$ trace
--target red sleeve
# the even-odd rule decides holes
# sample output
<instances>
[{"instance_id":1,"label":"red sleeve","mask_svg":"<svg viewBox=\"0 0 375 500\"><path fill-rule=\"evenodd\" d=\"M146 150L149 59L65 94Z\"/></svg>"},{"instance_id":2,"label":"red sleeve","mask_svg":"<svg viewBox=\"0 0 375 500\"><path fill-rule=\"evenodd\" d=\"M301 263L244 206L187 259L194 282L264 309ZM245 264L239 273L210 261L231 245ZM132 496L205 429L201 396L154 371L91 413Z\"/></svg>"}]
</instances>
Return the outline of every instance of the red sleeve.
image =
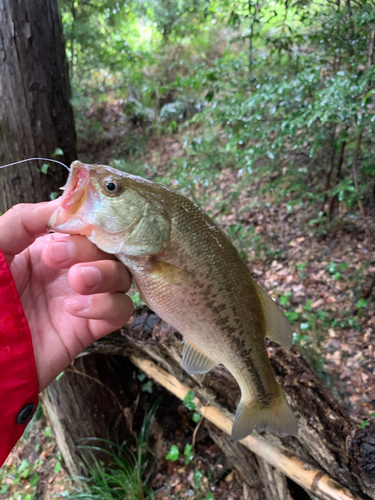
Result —
<instances>
[{"instance_id":1,"label":"red sleeve","mask_svg":"<svg viewBox=\"0 0 375 500\"><path fill-rule=\"evenodd\" d=\"M31 419L38 405L38 393L39 387L36 370L30 330L10 271L3 254L0 249L0 467L17 441L21 436L27 424Z\"/></svg>"}]
</instances>

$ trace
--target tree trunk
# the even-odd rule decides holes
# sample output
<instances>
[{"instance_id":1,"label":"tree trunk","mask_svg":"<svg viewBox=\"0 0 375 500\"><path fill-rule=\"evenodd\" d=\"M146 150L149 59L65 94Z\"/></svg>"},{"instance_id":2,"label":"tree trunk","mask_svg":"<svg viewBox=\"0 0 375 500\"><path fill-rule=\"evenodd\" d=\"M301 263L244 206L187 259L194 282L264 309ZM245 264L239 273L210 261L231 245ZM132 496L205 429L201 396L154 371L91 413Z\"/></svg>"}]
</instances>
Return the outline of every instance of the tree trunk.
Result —
<instances>
[{"instance_id":1,"label":"tree trunk","mask_svg":"<svg viewBox=\"0 0 375 500\"><path fill-rule=\"evenodd\" d=\"M351 421L347 412L333 397L331 393L303 359L294 347L290 352L269 342L268 350L276 377L283 387L299 423L299 433L297 438L288 437L281 439L268 433L262 433L268 441L307 464L321 472L317 474L316 484L321 474L327 474L360 499L375 499L375 425L369 425L361 430ZM125 403L124 396L126 378L114 379L114 363L96 355L80 359L78 370L84 373L68 371L62 379L52 385L44 396L44 401L48 400L50 417L55 421L59 417L60 428L57 440L69 471L73 473L81 467L74 443L81 439L94 436L106 437L109 423L125 416L121 432L128 433L130 408L134 405L134 391ZM181 367L181 336L146 308L140 308L135 313L131 322L119 331L97 342L89 348L89 352L151 360L194 391L200 400L207 401L227 414L234 413L240 394L237 384L230 374L220 365L204 376L189 376ZM301 489L268 463L267 459L258 457L209 424L207 428L211 437L220 447L226 456L243 475L248 485L248 497L252 500L263 498L270 500L290 500L294 498L309 498L301 495ZM310 498L333 498L321 494L318 487L315 492L309 492ZM92 419L93 413L98 413L106 424L98 427L96 419ZM111 376L102 368L102 362L111 367ZM106 401L98 403L106 391ZM69 447L65 446L67 436L69 436ZM128 382L136 378L128 375ZM120 358L116 358L117 370ZM81 422L79 426L73 424L77 421ZM94 390L100 390L99 395Z\"/></svg>"},{"instance_id":2,"label":"tree trunk","mask_svg":"<svg viewBox=\"0 0 375 500\"><path fill-rule=\"evenodd\" d=\"M118 356L105 356L98 354L78 358L72 367L68 368L60 381L55 383L45 390L42 396L42 400L45 412L50 420L55 435L69 473L75 476L82 475L83 471L76 448L77 441L84 437L97 437L114 441L121 441L130 437L132 428L132 413L138 392L138 384L132 379L134 368L127 360Z\"/></svg>"},{"instance_id":3,"label":"tree trunk","mask_svg":"<svg viewBox=\"0 0 375 500\"><path fill-rule=\"evenodd\" d=\"M57 0L3 0L0 5L0 165L32 157L50 157L58 147L65 153L57 158L67 164L76 159L76 142L73 112L70 103L69 82ZM0 170L0 213L4 212L13 205L22 202L35 202L48 200L51 192L56 191L63 185L66 178L66 170L61 166L50 166L47 175L38 171L38 162L30 162Z\"/></svg>"}]
</instances>

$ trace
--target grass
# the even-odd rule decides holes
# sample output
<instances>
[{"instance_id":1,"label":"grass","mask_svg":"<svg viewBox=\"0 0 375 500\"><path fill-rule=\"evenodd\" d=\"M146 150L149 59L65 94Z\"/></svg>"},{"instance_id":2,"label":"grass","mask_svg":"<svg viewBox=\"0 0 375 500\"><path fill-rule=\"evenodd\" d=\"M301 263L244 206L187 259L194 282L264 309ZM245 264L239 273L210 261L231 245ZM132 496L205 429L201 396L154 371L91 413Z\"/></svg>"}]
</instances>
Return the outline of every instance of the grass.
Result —
<instances>
[{"instance_id":1,"label":"grass","mask_svg":"<svg viewBox=\"0 0 375 500\"><path fill-rule=\"evenodd\" d=\"M158 398L145 415L139 435L134 437L131 441L127 440L119 445L108 440L93 438L89 440L98 444L79 446L87 477L80 477L74 478L79 486L72 491L62 494L63 498L71 500L151 500L155 498L153 489L149 484L155 463L154 456L148 446L151 428L161 398ZM97 453L105 454L109 459L109 466L97 458Z\"/></svg>"}]
</instances>

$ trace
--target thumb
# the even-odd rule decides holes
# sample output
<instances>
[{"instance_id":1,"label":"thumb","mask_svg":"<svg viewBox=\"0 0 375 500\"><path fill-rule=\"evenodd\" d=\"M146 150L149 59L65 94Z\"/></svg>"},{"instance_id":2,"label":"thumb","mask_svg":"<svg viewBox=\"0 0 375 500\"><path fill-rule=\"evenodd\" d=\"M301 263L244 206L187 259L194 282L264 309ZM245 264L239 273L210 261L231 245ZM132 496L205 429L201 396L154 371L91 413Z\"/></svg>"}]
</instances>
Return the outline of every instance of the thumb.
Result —
<instances>
[{"instance_id":1,"label":"thumb","mask_svg":"<svg viewBox=\"0 0 375 500\"><path fill-rule=\"evenodd\" d=\"M13 260L14 256L18 254L33 243L37 237L48 232L47 223L54 210L59 206L60 198L51 202L46 202L34 204L17 204L0 217L0 248L4 254L8 264Z\"/></svg>"}]
</instances>

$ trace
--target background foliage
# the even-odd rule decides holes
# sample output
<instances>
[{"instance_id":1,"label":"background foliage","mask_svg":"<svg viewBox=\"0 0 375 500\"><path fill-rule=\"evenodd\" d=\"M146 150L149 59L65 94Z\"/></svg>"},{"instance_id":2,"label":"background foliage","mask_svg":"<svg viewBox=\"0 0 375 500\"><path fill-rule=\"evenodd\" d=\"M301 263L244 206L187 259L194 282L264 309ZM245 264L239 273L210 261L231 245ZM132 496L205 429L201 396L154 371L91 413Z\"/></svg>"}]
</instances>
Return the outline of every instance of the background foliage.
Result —
<instances>
[{"instance_id":1,"label":"background foliage","mask_svg":"<svg viewBox=\"0 0 375 500\"><path fill-rule=\"evenodd\" d=\"M375 282L368 286L368 274L372 272L372 248L371 221L375 208L375 133L374 85L375 3L371 0L242 0L235 2L224 0L158 0L121 2L113 0L60 0L71 75L78 133L81 143L81 159L95 163L107 163L133 174L145 175L175 188L191 197L222 225L253 272L276 262L288 263L290 280L294 267L301 284L312 272L310 263L322 262L326 285L347 280L356 288L353 296L348 285L347 299L351 304L340 311L329 311L327 305L315 311L311 304L320 303L317 294L308 292L299 301L295 291L279 289L273 293L287 310L288 318L297 328L296 340L320 373L323 363L320 352L330 327L361 331L357 317L368 308L367 299ZM362 233L356 256L326 256L330 250L318 243L341 231ZM315 240L299 262L291 251L296 242L292 241L296 226ZM160 169L158 144L164 145L166 137L174 138L179 148L175 154L168 152L166 161ZM273 226L267 231L267 218L272 216ZM261 283L273 291L274 284ZM368 288L362 297L361 285ZM368 258L363 261L362 252L367 252ZM367 321L367 312L360 321Z\"/></svg>"},{"instance_id":2,"label":"background foliage","mask_svg":"<svg viewBox=\"0 0 375 500\"><path fill-rule=\"evenodd\" d=\"M185 132L184 153L176 165L181 188L192 188L194 184L208 182L226 167L235 168L244 177L272 170L274 175L270 190L282 186L281 194L291 190L296 193L294 204L301 205L319 201L317 209L320 218L333 217L337 200L345 212L356 213L358 201L363 215L373 196L375 168L374 160L373 52L374 48L375 10L373 1L314 0L249 1L161 0L122 2L111 0L60 0L78 119L80 107L108 100L121 100L129 118L143 127L141 136L181 130ZM129 144L122 153L142 154L144 146L137 131L138 144Z\"/></svg>"}]
</instances>

